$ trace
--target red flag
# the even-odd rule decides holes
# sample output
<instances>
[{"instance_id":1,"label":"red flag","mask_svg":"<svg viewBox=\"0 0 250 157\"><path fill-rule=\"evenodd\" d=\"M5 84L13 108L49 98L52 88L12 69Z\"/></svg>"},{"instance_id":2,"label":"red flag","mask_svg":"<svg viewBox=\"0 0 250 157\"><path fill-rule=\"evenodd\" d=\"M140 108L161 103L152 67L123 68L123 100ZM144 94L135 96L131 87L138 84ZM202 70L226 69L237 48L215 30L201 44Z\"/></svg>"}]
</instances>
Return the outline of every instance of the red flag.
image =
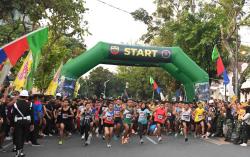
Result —
<instances>
[{"instance_id":1,"label":"red flag","mask_svg":"<svg viewBox=\"0 0 250 157\"><path fill-rule=\"evenodd\" d=\"M15 65L18 60L29 48L28 42L26 37L23 38L19 39L16 40L16 41L9 44L5 47L3 49L10 61L13 67Z\"/></svg>"},{"instance_id":2,"label":"red flag","mask_svg":"<svg viewBox=\"0 0 250 157\"><path fill-rule=\"evenodd\" d=\"M158 87L158 86L156 82L157 81L154 81L153 88L155 91Z\"/></svg>"},{"instance_id":3,"label":"red flag","mask_svg":"<svg viewBox=\"0 0 250 157\"><path fill-rule=\"evenodd\" d=\"M217 76L221 75L224 71L225 70L223 62L220 56L219 56L217 60Z\"/></svg>"}]
</instances>

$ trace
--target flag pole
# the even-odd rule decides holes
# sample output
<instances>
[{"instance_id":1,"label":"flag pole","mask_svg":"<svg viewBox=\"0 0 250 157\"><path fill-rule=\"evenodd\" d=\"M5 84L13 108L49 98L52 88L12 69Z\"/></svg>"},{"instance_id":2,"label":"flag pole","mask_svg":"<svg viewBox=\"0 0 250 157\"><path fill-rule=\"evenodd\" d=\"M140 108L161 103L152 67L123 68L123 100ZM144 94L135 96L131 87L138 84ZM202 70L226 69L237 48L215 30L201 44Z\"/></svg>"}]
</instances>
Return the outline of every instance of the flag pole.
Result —
<instances>
[{"instance_id":1,"label":"flag pole","mask_svg":"<svg viewBox=\"0 0 250 157\"><path fill-rule=\"evenodd\" d=\"M225 102L227 102L227 101L226 88L227 84L224 84L225 90Z\"/></svg>"},{"instance_id":2,"label":"flag pole","mask_svg":"<svg viewBox=\"0 0 250 157\"><path fill-rule=\"evenodd\" d=\"M154 89L152 95L152 100L154 100Z\"/></svg>"}]
</instances>

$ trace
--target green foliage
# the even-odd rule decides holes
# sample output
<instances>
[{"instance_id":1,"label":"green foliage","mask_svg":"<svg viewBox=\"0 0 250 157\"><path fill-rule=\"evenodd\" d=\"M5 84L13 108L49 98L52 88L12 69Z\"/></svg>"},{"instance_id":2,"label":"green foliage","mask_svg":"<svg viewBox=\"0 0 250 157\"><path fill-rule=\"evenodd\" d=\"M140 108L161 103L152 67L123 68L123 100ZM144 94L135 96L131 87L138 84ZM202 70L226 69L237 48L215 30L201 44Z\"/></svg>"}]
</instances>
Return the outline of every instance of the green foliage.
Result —
<instances>
[{"instance_id":1,"label":"green foliage","mask_svg":"<svg viewBox=\"0 0 250 157\"><path fill-rule=\"evenodd\" d=\"M116 97L121 96L122 93L125 87L125 83L108 70L103 68L104 67L97 67L97 68L90 72L89 76L88 77L79 81L80 85L79 94L83 97L90 97L94 95L98 97L103 97L104 91L104 82L108 80L109 80L106 84L106 89L105 93L106 97Z\"/></svg>"},{"instance_id":2,"label":"green foliage","mask_svg":"<svg viewBox=\"0 0 250 157\"><path fill-rule=\"evenodd\" d=\"M63 62L65 63L68 59L77 56L81 52L85 50L85 45L81 44L84 42L84 36L88 33L87 26L87 22L83 19L83 15L86 11L85 4L86 3L82 0L12 0L2 0L0 3L0 46L1 46L10 42L17 38L34 30L41 26L45 25L49 27L49 40L47 44L43 49L39 66L35 74L35 78L34 83L36 87L42 91L44 91L47 87L59 65ZM22 62L22 59L20 59L18 64L14 67L13 71L15 76L18 71Z\"/></svg>"},{"instance_id":3,"label":"green foliage","mask_svg":"<svg viewBox=\"0 0 250 157\"><path fill-rule=\"evenodd\" d=\"M247 2L240 0L226 0L212 1L190 0L154 0L157 7L156 12L150 15L142 9L138 9L132 14L136 20L140 20L148 25L148 32L141 38L147 43L162 46L179 46L201 67L208 72L209 76L213 78L216 77L215 65L216 63L211 62L211 55L213 47L216 43L223 60L224 64L229 71L233 69L234 61L234 53L236 49L236 38L238 37L236 33L236 19L241 17L238 23L248 25L250 12L244 12L243 6ZM150 23L146 23L145 19L150 19Z\"/></svg>"},{"instance_id":4,"label":"green foliage","mask_svg":"<svg viewBox=\"0 0 250 157\"><path fill-rule=\"evenodd\" d=\"M49 35L49 41L45 46L43 49L42 55L40 61L39 67L35 73L35 80L34 82L35 86L43 92L46 90L55 73L59 67L62 62L64 63L70 58L77 56L83 51L85 50L85 47L77 40L73 38L66 37L62 37L56 41L53 45L51 44L52 40L51 41L52 36L50 32Z\"/></svg>"},{"instance_id":5,"label":"green foliage","mask_svg":"<svg viewBox=\"0 0 250 157\"><path fill-rule=\"evenodd\" d=\"M175 91L175 84L175 80L167 73L162 69L153 67L149 68L145 67L133 67L119 66L118 68L118 72L117 77L124 82L128 82L129 84L127 91L129 97L133 97L133 98L146 100L152 98L153 88L152 90L152 85L149 84L149 77L152 76L155 81L156 81L158 85L162 90L165 96L167 93L168 95ZM158 93L157 95L155 91L155 98L159 98Z\"/></svg>"}]
</instances>

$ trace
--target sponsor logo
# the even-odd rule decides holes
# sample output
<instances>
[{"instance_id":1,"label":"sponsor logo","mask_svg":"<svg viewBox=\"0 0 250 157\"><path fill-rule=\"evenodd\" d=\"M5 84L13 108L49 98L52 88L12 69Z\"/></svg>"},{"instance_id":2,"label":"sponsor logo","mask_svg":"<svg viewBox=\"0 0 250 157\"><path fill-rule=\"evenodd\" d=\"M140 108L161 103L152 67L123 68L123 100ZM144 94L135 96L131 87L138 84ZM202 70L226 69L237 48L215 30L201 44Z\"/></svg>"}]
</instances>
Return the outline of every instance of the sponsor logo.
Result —
<instances>
[{"instance_id":1,"label":"sponsor logo","mask_svg":"<svg viewBox=\"0 0 250 157\"><path fill-rule=\"evenodd\" d=\"M119 46L111 46L110 51L112 55L118 55L119 53Z\"/></svg>"},{"instance_id":2,"label":"sponsor logo","mask_svg":"<svg viewBox=\"0 0 250 157\"><path fill-rule=\"evenodd\" d=\"M168 50L164 50L160 53L162 53L162 57L165 58L169 58L171 54L172 53Z\"/></svg>"}]
</instances>

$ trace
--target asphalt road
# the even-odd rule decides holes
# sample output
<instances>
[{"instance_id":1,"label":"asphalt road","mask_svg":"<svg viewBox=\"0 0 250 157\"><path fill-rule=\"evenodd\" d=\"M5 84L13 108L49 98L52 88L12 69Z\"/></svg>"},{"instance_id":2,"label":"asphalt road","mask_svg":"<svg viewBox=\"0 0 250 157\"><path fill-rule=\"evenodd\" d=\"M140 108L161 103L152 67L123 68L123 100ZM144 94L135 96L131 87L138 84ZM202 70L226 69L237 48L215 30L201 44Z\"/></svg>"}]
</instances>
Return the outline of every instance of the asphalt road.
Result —
<instances>
[{"instance_id":1,"label":"asphalt road","mask_svg":"<svg viewBox=\"0 0 250 157\"><path fill-rule=\"evenodd\" d=\"M29 145L25 145L25 152L27 157L99 157L97 156L104 157L166 157L164 156L173 157L237 157L235 156L250 157L250 146L246 147L242 147L238 146L228 143L224 142L223 139L212 139L208 140L198 139L191 139L185 144L183 137L164 136L162 143L158 144L156 137L152 137L144 138L145 143L142 145L139 144L139 140L137 136L132 137L129 144L122 145L119 141L112 141L112 148L107 148L105 143L102 139L92 138L91 143L88 147L84 146L78 135L73 135L73 136L64 141L64 145L58 145L57 143L58 141L56 137L47 137L38 141L43 145L40 147L33 147ZM10 152L11 146L8 149L9 151L5 153L0 153L0 157L13 157L14 153Z\"/></svg>"}]
</instances>

